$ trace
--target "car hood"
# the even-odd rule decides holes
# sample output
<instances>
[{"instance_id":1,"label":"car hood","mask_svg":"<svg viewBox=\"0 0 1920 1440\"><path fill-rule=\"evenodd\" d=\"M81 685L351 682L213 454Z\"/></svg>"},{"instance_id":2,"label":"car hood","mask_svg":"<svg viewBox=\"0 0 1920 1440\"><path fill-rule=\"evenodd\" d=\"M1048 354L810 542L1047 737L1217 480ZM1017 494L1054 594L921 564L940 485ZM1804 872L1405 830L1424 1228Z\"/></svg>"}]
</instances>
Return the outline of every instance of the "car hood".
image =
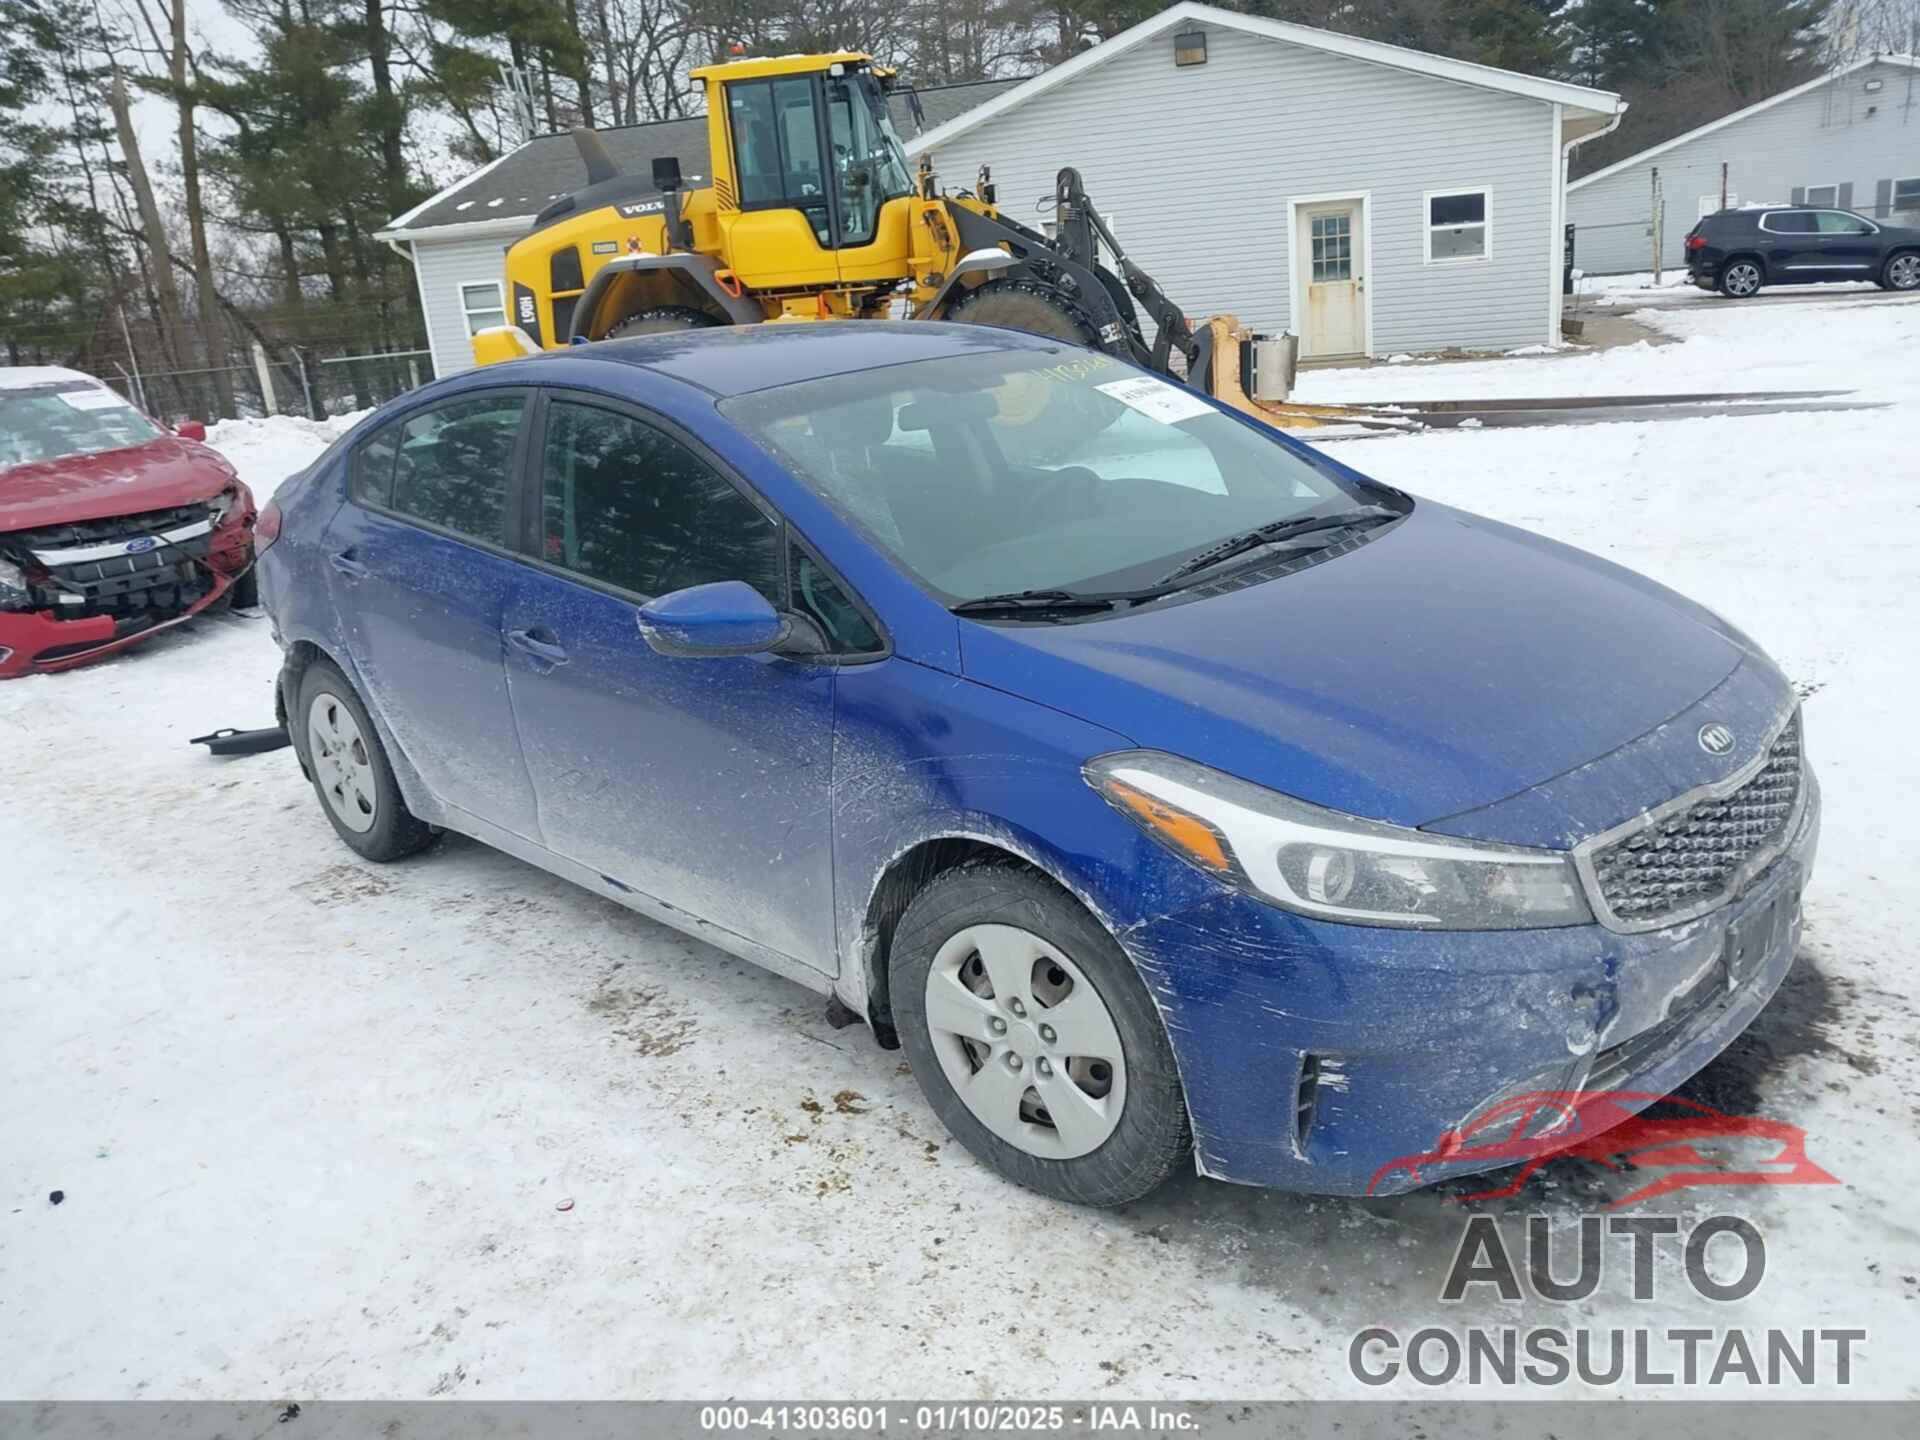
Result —
<instances>
[{"instance_id":1,"label":"car hood","mask_svg":"<svg viewBox=\"0 0 1920 1440\"><path fill-rule=\"evenodd\" d=\"M1594 763L1695 707L1749 658L1751 643L1702 607L1616 565L1529 533L1440 505L1422 501L1405 520L1349 553L1279 578L1203 599L1092 623L1003 625L962 621L963 668L969 677L1124 733L1137 745L1182 755L1323 806L1404 825L1425 825L1474 812L1585 766L1596 800L1563 795L1552 815L1515 818L1514 827L1602 828L1592 817L1625 806L1622 816L1675 793L1671 773L1626 779ZM1776 708L1786 682L1758 655L1755 672Z\"/></svg>"},{"instance_id":2,"label":"car hood","mask_svg":"<svg viewBox=\"0 0 1920 1440\"><path fill-rule=\"evenodd\" d=\"M209 500L237 478L232 468L218 453L205 446L167 435L136 446L15 466L0 471L0 533L57 524L102 519Z\"/></svg>"}]
</instances>

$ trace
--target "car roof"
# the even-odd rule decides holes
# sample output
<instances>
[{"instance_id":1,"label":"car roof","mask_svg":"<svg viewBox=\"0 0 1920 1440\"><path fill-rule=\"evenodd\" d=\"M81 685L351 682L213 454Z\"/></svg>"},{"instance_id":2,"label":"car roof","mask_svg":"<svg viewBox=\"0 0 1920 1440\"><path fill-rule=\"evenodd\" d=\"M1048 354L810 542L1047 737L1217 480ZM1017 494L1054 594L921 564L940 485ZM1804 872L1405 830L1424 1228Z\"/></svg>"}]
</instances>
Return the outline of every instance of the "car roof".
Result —
<instances>
[{"instance_id":1,"label":"car roof","mask_svg":"<svg viewBox=\"0 0 1920 1440\"><path fill-rule=\"evenodd\" d=\"M722 398L823 377L938 358L996 351L1049 351L1068 347L1068 342L1011 330L934 322L805 322L720 327L595 342L489 368L489 378L559 380L554 371L580 365L628 364L689 384Z\"/></svg>"},{"instance_id":2,"label":"car roof","mask_svg":"<svg viewBox=\"0 0 1920 1440\"><path fill-rule=\"evenodd\" d=\"M0 368L0 390L19 390L56 385L78 383L107 388L98 378L70 368L58 366L14 366Z\"/></svg>"}]
</instances>

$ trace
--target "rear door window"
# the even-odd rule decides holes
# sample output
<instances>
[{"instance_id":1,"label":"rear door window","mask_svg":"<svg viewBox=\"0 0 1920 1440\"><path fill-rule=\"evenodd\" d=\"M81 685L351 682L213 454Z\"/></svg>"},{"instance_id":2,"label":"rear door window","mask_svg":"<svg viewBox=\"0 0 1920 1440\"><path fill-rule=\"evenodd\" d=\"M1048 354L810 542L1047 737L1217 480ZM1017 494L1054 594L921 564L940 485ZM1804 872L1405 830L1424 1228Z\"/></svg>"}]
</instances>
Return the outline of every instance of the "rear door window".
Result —
<instances>
[{"instance_id":1,"label":"rear door window","mask_svg":"<svg viewBox=\"0 0 1920 1440\"><path fill-rule=\"evenodd\" d=\"M690 586L726 580L744 580L777 607L786 606L781 527L694 450L664 429L629 414L558 398L549 407L541 461L543 559L577 574L649 599Z\"/></svg>"},{"instance_id":2,"label":"rear door window","mask_svg":"<svg viewBox=\"0 0 1920 1440\"><path fill-rule=\"evenodd\" d=\"M523 392L482 395L438 406L409 418L399 427L388 508L456 535L503 548L508 544L507 507L515 449L527 402Z\"/></svg>"},{"instance_id":3,"label":"rear door window","mask_svg":"<svg viewBox=\"0 0 1920 1440\"><path fill-rule=\"evenodd\" d=\"M1794 235L1815 233L1816 227L1814 216L1809 212L1789 212L1770 212L1763 218L1762 228L1772 233Z\"/></svg>"}]
</instances>

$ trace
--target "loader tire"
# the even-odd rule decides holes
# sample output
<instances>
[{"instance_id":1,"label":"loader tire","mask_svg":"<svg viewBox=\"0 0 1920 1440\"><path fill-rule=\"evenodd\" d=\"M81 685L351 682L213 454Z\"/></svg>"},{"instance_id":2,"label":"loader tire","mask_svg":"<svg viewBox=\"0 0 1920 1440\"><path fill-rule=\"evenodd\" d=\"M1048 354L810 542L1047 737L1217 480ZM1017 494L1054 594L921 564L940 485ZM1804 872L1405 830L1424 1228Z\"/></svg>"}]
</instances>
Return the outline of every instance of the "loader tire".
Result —
<instances>
[{"instance_id":1,"label":"loader tire","mask_svg":"<svg viewBox=\"0 0 1920 1440\"><path fill-rule=\"evenodd\" d=\"M993 281L974 290L949 309L945 318L955 323L978 324L1025 331L1091 348L1098 348L1098 336L1092 324L1059 297L1038 286L1018 281Z\"/></svg>"},{"instance_id":2,"label":"loader tire","mask_svg":"<svg viewBox=\"0 0 1920 1440\"><path fill-rule=\"evenodd\" d=\"M1032 283L1002 280L981 285L949 309L944 318L954 323L974 324L1019 330L1094 350L1101 348L1095 326L1060 296ZM1009 455L1018 462L1044 464L1068 452L1078 441L1111 425L1113 414L1097 413L1078 389L1056 386L1051 401L1029 415L1004 409L999 419L1003 432L1019 436L1019 455Z\"/></svg>"},{"instance_id":3,"label":"loader tire","mask_svg":"<svg viewBox=\"0 0 1920 1440\"><path fill-rule=\"evenodd\" d=\"M610 327L604 338L613 339L714 327L720 323L711 316L690 307L674 306L654 306L637 311L623 318Z\"/></svg>"}]
</instances>

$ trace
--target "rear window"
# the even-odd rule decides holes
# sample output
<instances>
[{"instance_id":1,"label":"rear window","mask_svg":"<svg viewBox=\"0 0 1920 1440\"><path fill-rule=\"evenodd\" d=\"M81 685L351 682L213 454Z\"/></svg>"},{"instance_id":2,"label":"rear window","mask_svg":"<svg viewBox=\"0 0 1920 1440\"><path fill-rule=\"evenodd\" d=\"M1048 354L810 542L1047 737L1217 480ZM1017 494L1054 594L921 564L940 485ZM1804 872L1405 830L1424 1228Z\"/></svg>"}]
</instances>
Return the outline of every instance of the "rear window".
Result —
<instances>
[{"instance_id":1,"label":"rear window","mask_svg":"<svg viewBox=\"0 0 1920 1440\"><path fill-rule=\"evenodd\" d=\"M1815 217L1811 212L1795 211L1769 212L1763 219L1762 228L1772 233L1783 234L1812 234L1817 230Z\"/></svg>"}]
</instances>

